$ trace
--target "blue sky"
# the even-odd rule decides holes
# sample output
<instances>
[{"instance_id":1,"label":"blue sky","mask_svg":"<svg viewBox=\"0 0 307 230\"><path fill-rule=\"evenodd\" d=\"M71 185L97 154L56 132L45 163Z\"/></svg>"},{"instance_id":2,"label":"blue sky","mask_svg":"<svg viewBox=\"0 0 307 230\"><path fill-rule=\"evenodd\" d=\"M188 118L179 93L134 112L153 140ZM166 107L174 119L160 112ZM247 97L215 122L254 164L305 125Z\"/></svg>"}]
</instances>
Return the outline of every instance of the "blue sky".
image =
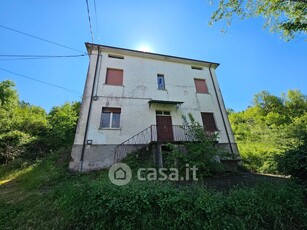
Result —
<instances>
[{"instance_id":1,"label":"blue sky","mask_svg":"<svg viewBox=\"0 0 307 230\"><path fill-rule=\"evenodd\" d=\"M150 47L152 52L195 59L217 62L221 64L217 70L218 79L227 108L232 108L237 111L245 109L251 102L254 94L266 89L274 95L280 95L290 89L299 89L302 93L307 94L307 47L306 38L301 36L289 42L282 41L277 34L273 34L262 28L263 19L255 18L244 21L235 20L226 34L220 32L226 22L220 22L211 26L207 25L216 6L210 6L209 1L199 0L158 0L152 1L128 0L96 0L96 15L94 5L94 0L88 0L90 7L90 13L94 39L94 43L132 49L139 49L142 44ZM25 1L15 0L0 1L0 25L20 31L85 52L84 42L91 42L91 37L85 0L29 0ZM40 83L0 70L0 80L11 79L16 83L20 99L35 105L41 106L48 111L54 106L63 104L67 101L77 101L81 99L88 66L88 57L54 58L22 60L6 60L12 58L0 56L0 68L5 69L29 77L34 78L70 89L73 93L54 87ZM44 42L0 27L0 55L79 55L83 53Z\"/></svg>"}]
</instances>

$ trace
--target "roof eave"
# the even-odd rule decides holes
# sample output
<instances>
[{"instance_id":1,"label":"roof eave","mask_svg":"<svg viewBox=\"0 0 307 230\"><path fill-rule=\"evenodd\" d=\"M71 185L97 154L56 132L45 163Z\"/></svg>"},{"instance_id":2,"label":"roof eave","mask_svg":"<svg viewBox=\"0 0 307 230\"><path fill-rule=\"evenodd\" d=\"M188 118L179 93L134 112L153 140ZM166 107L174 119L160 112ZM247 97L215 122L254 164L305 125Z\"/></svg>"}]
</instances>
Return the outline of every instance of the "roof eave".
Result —
<instances>
[{"instance_id":1,"label":"roof eave","mask_svg":"<svg viewBox=\"0 0 307 230\"><path fill-rule=\"evenodd\" d=\"M114 47L110 46L102 45L91 43L86 42L85 44L89 55L90 54L91 54L93 49L96 47L103 51L113 53L111 52L119 53L123 55L128 55L148 58L161 60L175 62L183 63L187 64L196 65L214 68L216 69L220 64L218 63L199 60L180 57L155 53L139 51L130 49Z\"/></svg>"}]
</instances>

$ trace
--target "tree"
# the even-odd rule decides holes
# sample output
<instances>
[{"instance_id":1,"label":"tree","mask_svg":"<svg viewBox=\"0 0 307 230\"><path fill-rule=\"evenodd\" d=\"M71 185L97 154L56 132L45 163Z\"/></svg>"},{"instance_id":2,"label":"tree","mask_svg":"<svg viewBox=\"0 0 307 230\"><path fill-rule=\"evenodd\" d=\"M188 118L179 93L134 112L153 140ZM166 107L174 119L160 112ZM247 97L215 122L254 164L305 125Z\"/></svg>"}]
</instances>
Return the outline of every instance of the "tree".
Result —
<instances>
[{"instance_id":1,"label":"tree","mask_svg":"<svg viewBox=\"0 0 307 230\"><path fill-rule=\"evenodd\" d=\"M261 91L261 92L256 94L254 97L254 106L258 107L263 115L269 115L267 114L271 112L280 113L284 113L284 107L283 100L279 97L272 95L267 91Z\"/></svg>"},{"instance_id":2,"label":"tree","mask_svg":"<svg viewBox=\"0 0 307 230\"><path fill-rule=\"evenodd\" d=\"M235 14L243 20L252 17L256 17L261 16L266 19L264 26L266 27L270 27L270 30L274 32L281 33L283 37L287 40L294 38L296 34L302 33L307 34L307 0L238 0L220 0L219 3L218 8L211 17L211 23L217 22L222 19L226 20L228 25L230 25Z\"/></svg>"},{"instance_id":3,"label":"tree","mask_svg":"<svg viewBox=\"0 0 307 230\"><path fill-rule=\"evenodd\" d=\"M19 100L17 92L15 88L15 83L9 80L0 82L0 163L6 163L19 157L30 160L39 158L47 154L52 150L59 149L59 148L71 146L73 141L80 106L80 102L66 103L61 106L53 107L48 116L44 109Z\"/></svg>"},{"instance_id":4,"label":"tree","mask_svg":"<svg viewBox=\"0 0 307 230\"><path fill-rule=\"evenodd\" d=\"M11 105L12 106L16 106L18 101L18 96L17 91L13 88L15 87L15 83L9 80L3 80L5 81L0 82L0 108Z\"/></svg>"},{"instance_id":5,"label":"tree","mask_svg":"<svg viewBox=\"0 0 307 230\"><path fill-rule=\"evenodd\" d=\"M293 118L298 117L304 115L307 111L307 99L306 95L304 95L298 90L289 90L287 94L288 95L282 95L286 98L284 99L285 103L285 106L288 112L292 119Z\"/></svg>"},{"instance_id":6,"label":"tree","mask_svg":"<svg viewBox=\"0 0 307 230\"><path fill-rule=\"evenodd\" d=\"M14 82L13 82L9 80L5 80L1 82L0 83L0 134L6 132L10 130L13 123L14 117L16 113L16 109L18 105L18 95L16 89L14 88L15 86Z\"/></svg>"},{"instance_id":7,"label":"tree","mask_svg":"<svg viewBox=\"0 0 307 230\"><path fill-rule=\"evenodd\" d=\"M80 106L80 102L76 102L72 103L66 103L61 106L57 106L52 108L48 116L48 119L50 127L48 135L50 142L52 148L55 149L61 147L66 147L72 145L79 113Z\"/></svg>"},{"instance_id":8,"label":"tree","mask_svg":"<svg viewBox=\"0 0 307 230\"><path fill-rule=\"evenodd\" d=\"M241 112L233 112L229 114L229 119L231 123L241 155L246 166L254 171L263 172L268 172L273 173L278 171L285 173L279 170L285 166L278 167L288 161L287 155L296 154L298 156L290 160L298 162L303 154L307 157L306 147L307 145L307 98L298 90L289 90L287 94L283 94L282 97L275 96L266 91L262 91L254 96L253 105ZM295 164L301 171L301 163ZM275 157L279 155L285 157Z\"/></svg>"},{"instance_id":9,"label":"tree","mask_svg":"<svg viewBox=\"0 0 307 230\"><path fill-rule=\"evenodd\" d=\"M29 134L35 136L37 135L41 136L46 134L48 128L46 111L42 108L41 107L32 105L23 101L22 102L21 101L16 109L16 114L14 120L14 124L12 125L12 129L18 130Z\"/></svg>"}]
</instances>

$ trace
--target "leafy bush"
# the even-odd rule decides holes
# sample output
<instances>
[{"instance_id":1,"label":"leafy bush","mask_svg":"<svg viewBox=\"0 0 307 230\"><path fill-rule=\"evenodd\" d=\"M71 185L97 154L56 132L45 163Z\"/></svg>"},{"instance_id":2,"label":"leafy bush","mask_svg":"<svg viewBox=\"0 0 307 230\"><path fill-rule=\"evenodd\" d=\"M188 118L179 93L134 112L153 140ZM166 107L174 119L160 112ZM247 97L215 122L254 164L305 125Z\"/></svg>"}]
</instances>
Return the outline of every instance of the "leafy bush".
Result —
<instances>
[{"instance_id":1,"label":"leafy bush","mask_svg":"<svg viewBox=\"0 0 307 230\"><path fill-rule=\"evenodd\" d=\"M303 189L294 184L263 184L253 188L245 188L235 189L226 194L205 190L202 186L176 187L170 184L130 182L127 186L117 187L105 181L100 183L92 183L81 179L78 183L70 183L69 187L59 188L54 197L68 224L65 228L80 229L104 229L110 226L115 229L240 229L302 229L307 223L307 210L302 201L304 200Z\"/></svg>"},{"instance_id":2,"label":"leafy bush","mask_svg":"<svg viewBox=\"0 0 307 230\"><path fill-rule=\"evenodd\" d=\"M0 163L7 163L12 160L18 157L24 152L26 143L30 142L31 138L28 134L15 130L17 131L11 131L4 134L0 135Z\"/></svg>"},{"instance_id":3,"label":"leafy bush","mask_svg":"<svg viewBox=\"0 0 307 230\"><path fill-rule=\"evenodd\" d=\"M282 173L286 175L290 175L301 180L306 182L307 174L307 151L306 147L302 146L299 147L294 149L292 149L288 150L279 155L276 156L276 158L278 170Z\"/></svg>"},{"instance_id":4,"label":"leafy bush","mask_svg":"<svg viewBox=\"0 0 307 230\"><path fill-rule=\"evenodd\" d=\"M124 158L123 163L127 164L131 169L134 173L135 170L135 172L140 168L151 168L155 167L153 160L152 153L149 149L141 149L140 151L134 152L129 153L125 159Z\"/></svg>"},{"instance_id":5,"label":"leafy bush","mask_svg":"<svg viewBox=\"0 0 307 230\"><path fill-rule=\"evenodd\" d=\"M253 142L255 143L238 142L238 143L240 154L244 163L244 166L248 169L254 172L269 173L275 173L277 172L276 163L274 156L276 155L276 149L272 148L268 143L261 143Z\"/></svg>"},{"instance_id":6,"label":"leafy bush","mask_svg":"<svg viewBox=\"0 0 307 230\"><path fill-rule=\"evenodd\" d=\"M73 143L79 113L80 107L80 102L75 102L71 103L66 103L61 106L57 106L52 108L48 116L48 122L50 126L48 131L47 138L49 138L49 147L52 149L59 149L62 147L70 147Z\"/></svg>"},{"instance_id":7,"label":"leafy bush","mask_svg":"<svg viewBox=\"0 0 307 230\"><path fill-rule=\"evenodd\" d=\"M221 172L223 170L223 166L217 159L217 157L221 157L226 155L229 156L229 154L223 149L216 146L217 135L211 133L209 134L205 132L202 126L198 122L197 123L192 115L193 114L189 114L190 123L188 123L186 118L183 117L187 135L189 139L194 140L193 142L188 142L183 144L183 146L178 146L170 144L168 146L171 150L171 152L167 153L165 162L166 162L167 167L174 167L178 168L180 173L185 173L187 163L191 167L195 165L198 169L197 173L202 177L206 176L210 176L217 173Z\"/></svg>"},{"instance_id":8,"label":"leafy bush","mask_svg":"<svg viewBox=\"0 0 307 230\"><path fill-rule=\"evenodd\" d=\"M22 166L19 161L16 167L23 168L23 172L16 177L14 182L1 186L0 207L0 229L303 229L307 224L307 213L304 193L304 189L300 186L286 181L274 182L260 182L254 187L248 187L234 188L226 193L222 193L204 188L200 183L188 186L182 186L166 183L144 182L133 180L127 185L121 187L111 184L105 171L88 174L67 174L67 165L69 154L68 149L51 154L43 160L31 165ZM6 174L4 168L10 165L1 165L0 174ZM15 173L12 169L6 170ZM1 179L11 179L6 177Z\"/></svg>"}]
</instances>

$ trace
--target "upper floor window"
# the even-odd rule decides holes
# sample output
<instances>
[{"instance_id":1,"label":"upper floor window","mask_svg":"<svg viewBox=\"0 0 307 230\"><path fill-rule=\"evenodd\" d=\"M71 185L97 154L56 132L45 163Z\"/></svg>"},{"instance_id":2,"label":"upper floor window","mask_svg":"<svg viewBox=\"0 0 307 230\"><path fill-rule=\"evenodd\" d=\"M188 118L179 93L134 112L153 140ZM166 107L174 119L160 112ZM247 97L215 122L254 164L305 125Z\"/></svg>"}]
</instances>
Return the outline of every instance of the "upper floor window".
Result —
<instances>
[{"instance_id":1,"label":"upper floor window","mask_svg":"<svg viewBox=\"0 0 307 230\"><path fill-rule=\"evenodd\" d=\"M218 131L217 127L215 122L214 115L213 113L201 113L203 124L205 131L213 132L214 131Z\"/></svg>"},{"instance_id":2,"label":"upper floor window","mask_svg":"<svg viewBox=\"0 0 307 230\"><path fill-rule=\"evenodd\" d=\"M191 66L192 69L198 70L202 70L204 68L197 66Z\"/></svg>"},{"instance_id":3,"label":"upper floor window","mask_svg":"<svg viewBox=\"0 0 307 230\"><path fill-rule=\"evenodd\" d=\"M102 109L102 113L101 117L100 128L119 128L120 126L120 119L121 109L119 108L113 108L105 107L103 108Z\"/></svg>"},{"instance_id":4,"label":"upper floor window","mask_svg":"<svg viewBox=\"0 0 307 230\"><path fill-rule=\"evenodd\" d=\"M123 70L119 69L114 69L108 68L107 71L105 84L112 85L123 85Z\"/></svg>"},{"instance_id":5,"label":"upper floor window","mask_svg":"<svg viewBox=\"0 0 307 230\"><path fill-rule=\"evenodd\" d=\"M120 59L124 59L124 56L117 55L113 54L108 54L108 57L111 58Z\"/></svg>"},{"instance_id":6,"label":"upper floor window","mask_svg":"<svg viewBox=\"0 0 307 230\"><path fill-rule=\"evenodd\" d=\"M165 89L165 85L164 76L165 75L159 74L157 76L158 89L163 90Z\"/></svg>"},{"instance_id":7,"label":"upper floor window","mask_svg":"<svg viewBox=\"0 0 307 230\"><path fill-rule=\"evenodd\" d=\"M197 93L202 93L207 94L208 92L208 90L207 85L205 80L201 79L194 79L196 90Z\"/></svg>"}]
</instances>

